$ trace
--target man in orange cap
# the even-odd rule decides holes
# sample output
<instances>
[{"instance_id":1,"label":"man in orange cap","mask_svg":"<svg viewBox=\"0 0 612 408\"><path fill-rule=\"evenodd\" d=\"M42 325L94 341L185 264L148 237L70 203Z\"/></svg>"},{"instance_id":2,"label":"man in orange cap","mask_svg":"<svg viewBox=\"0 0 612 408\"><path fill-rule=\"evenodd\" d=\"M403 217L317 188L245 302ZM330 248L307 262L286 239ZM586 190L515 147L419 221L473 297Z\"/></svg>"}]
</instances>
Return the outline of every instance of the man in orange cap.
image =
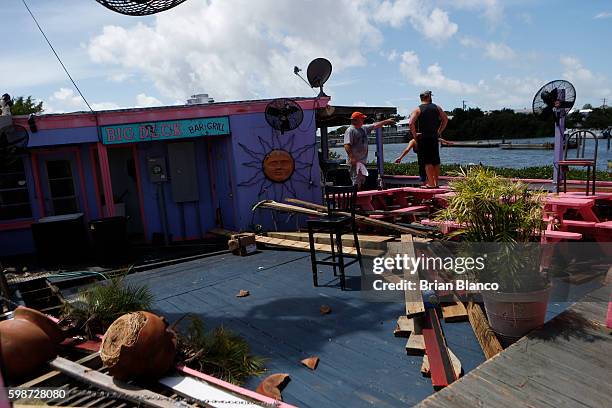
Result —
<instances>
[{"instance_id":1,"label":"man in orange cap","mask_svg":"<svg viewBox=\"0 0 612 408\"><path fill-rule=\"evenodd\" d=\"M368 136L371 131L386 125L390 125L395 124L395 120L389 119L366 125L364 123L367 116L361 112L355 111L351 116L351 124L344 133L344 146L348 156L347 163L350 167L350 173L352 182L360 188L364 183L367 172L365 168L368 156Z\"/></svg>"}]
</instances>

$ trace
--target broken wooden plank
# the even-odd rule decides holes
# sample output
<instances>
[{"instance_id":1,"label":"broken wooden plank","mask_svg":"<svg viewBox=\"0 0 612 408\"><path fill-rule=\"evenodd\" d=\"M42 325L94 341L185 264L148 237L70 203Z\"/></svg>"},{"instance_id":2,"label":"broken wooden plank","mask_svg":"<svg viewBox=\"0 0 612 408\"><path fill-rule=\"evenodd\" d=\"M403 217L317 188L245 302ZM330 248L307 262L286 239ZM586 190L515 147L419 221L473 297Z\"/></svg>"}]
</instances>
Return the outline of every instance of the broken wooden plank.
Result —
<instances>
[{"instance_id":1,"label":"broken wooden plank","mask_svg":"<svg viewBox=\"0 0 612 408\"><path fill-rule=\"evenodd\" d=\"M414 320L405 316L398 317L396 329L394 331L394 337L403 337L408 338L414 330Z\"/></svg>"},{"instance_id":2,"label":"broken wooden plank","mask_svg":"<svg viewBox=\"0 0 612 408\"><path fill-rule=\"evenodd\" d=\"M455 301L454 303L447 305L441 305L442 313L445 322L455 322L464 321L468 320L468 316L467 311L463 303L459 301Z\"/></svg>"},{"instance_id":3,"label":"broken wooden plank","mask_svg":"<svg viewBox=\"0 0 612 408\"><path fill-rule=\"evenodd\" d=\"M424 338L422 334L416 334L412 332L409 337L405 347L408 355L423 355L425 352L425 345Z\"/></svg>"},{"instance_id":4,"label":"broken wooden plank","mask_svg":"<svg viewBox=\"0 0 612 408\"><path fill-rule=\"evenodd\" d=\"M159 408L177 408L178 402L162 395L112 378L113 377L61 357L58 357L48 363L55 369L80 381L93 385L111 393L119 396L124 399L148 406ZM187 406L185 403L180 405Z\"/></svg>"},{"instance_id":5,"label":"broken wooden plank","mask_svg":"<svg viewBox=\"0 0 612 408\"><path fill-rule=\"evenodd\" d=\"M436 312L434 308L428 308L425 315L425 325L423 328L423 336L431 374L432 384L435 389L439 389L445 387L454 382L457 378L451 362L446 343Z\"/></svg>"},{"instance_id":6,"label":"broken wooden plank","mask_svg":"<svg viewBox=\"0 0 612 408\"><path fill-rule=\"evenodd\" d=\"M423 357L421 368L420 370L423 375L427 377L429 377L431 373L430 370L430 366L428 356L425 354Z\"/></svg>"},{"instance_id":7,"label":"broken wooden plank","mask_svg":"<svg viewBox=\"0 0 612 408\"><path fill-rule=\"evenodd\" d=\"M394 237L388 236L372 235L358 234L358 238L361 249L385 249L386 242L394 240ZM266 236L273 238L287 239L297 241L309 242L309 237L307 232L268 232ZM315 243L330 244L330 233L315 233L314 236ZM354 246L354 239L352 234L344 234L342 237L343 246Z\"/></svg>"},{"instance_id":8,"label":"broken wooden plank","mask_svg":"<svg viewBox=\"0 0 612 408\"><path fill-rule=\"evenodd\" d=\"M309 251L310 249L309 242L296 241L285 239L273 238L258 235L256 238L257 243L287 248L297 250ZM380 256L384 253L382 250L368 249L361 249L362 256L375 257ZM331 245L314 243L315 251L331 253ZM357 251L355 247L343 247L343 255L356 255Z\"/></svg>"},{"instance_id":9,"label":"broken wooden plank","mask_svg":"<svg viewBox=\"0 0 612 408\"><path fill-rule=\"evenodd\" d=\"M408 289L404 290L405 298L406 316L410 317L423 314L425 310L421 293L419 289L419 276L418 271L411 271L410 268L404 268L400 274L407 284L415 289ZM409 235L404 238L408 241L402 242L391 242L387 244L388 250L384 257L394 257L398 255L402 256L407 255L409 259L415 256L413 243Z\"/></svg>"},{"instance_id":10,"label":"broken wooden plank","mask_svg":"<svg viewBox=\"0 0 612 408\"><path fill-rule=\"evenodd\" d=\"M429 236L430 233L407 227L375 219L365 216L357 214L355 217L356 222L367 225L384 228L402 233L418 235L419 236ZM301 200L290 198L285 201L304 206L296 208L313 209L326 213L327 209L325 206ZM351 214L341 212L338 214L347 215Z\"/></svg>"},{"instance_id":11,"label":"broken wooden plank","mask_svg":"<svg viewBox=\"0 0 612 408\"><path fill-rule=\"evenodd\" d=\"M473 330L486 358L489 359L503 350L501 345L495 334L489 324L480 306L471 300L470 300L467 307L468 317Z\"/></svg>"},{"instance_id":12,"label":"broken wooden plank","mask_svg":"<svg viewBox=\"0 0 612 408\"><path fill-rule=\"evenodd\" d=\"M62 372L55 370L46 373L38 377L18 386L21 388L28 388L36 386L52 378L59 376ZM80 364L87 363L94 359L99 358L99 353L95 352L84 357L76 361L76 362Z\"/></svg>"},{"instance_id":13,"label":"broken wooden plank","mask_svg":"<svg viewBox=\"0 0 612 408\"><path fill-rule=\"evenodd\" d=\"M453 353L451 349L447 347L447 351L450 358L451 362L455 375L457 379L462 376L462 366L460 361L457 356Z\"/></svg>"},{"instance_id":14,"label":"broken wooden plank","mask_svg":"<svg viewBox=\"0 0 612 408\"><path fill-rule=\"evenodd\" d=\"M460 360L455 355L450 348L446 348L449 355L455 376L458 378L462 375L462 368ZM422 361L421 372L424 376L429 377L431 373L430 368L429 360L427 354L425 354Z\"/></svg>"}]
</instances>

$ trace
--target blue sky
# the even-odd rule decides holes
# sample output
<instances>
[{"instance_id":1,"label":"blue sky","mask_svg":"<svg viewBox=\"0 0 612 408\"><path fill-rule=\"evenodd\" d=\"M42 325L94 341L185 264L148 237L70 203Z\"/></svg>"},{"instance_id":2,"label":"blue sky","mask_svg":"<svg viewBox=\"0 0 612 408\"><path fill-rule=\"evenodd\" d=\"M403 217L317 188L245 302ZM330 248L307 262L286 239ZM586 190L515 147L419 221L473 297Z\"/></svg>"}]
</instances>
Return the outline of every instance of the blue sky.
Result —
<instances>
[{"instance_id":1,"label":"blue sky","mask_svg":"<svg viewBox=\"0 0 612 408\"><path fill-rule=\"evenodd\" d=\"M547 81L560 78L569 79L576 85L579 107L586 103L602 105L602 98L612 99L612 2L605 0L576 1L478 0L290 0L189 0L175 9L153 16L138 18L113 13L92 0L26 0L94 109L181 104L193 93L207 92L218 101L286 96L309 96L315 94L292 73L294 64L304 69L316 56L330 59L335 68L326 90L335 105L395 105L403 115L416 104L420 89L432 89L435 101L450 110L463 102L486 109L529 107L534 93ZM45 102L48 112L84 110L84 106L30 18L21 0L3 0L1 34L4 40L0 75L3 91L13 95L31 95Z\"/></svg>"}]
</instances>

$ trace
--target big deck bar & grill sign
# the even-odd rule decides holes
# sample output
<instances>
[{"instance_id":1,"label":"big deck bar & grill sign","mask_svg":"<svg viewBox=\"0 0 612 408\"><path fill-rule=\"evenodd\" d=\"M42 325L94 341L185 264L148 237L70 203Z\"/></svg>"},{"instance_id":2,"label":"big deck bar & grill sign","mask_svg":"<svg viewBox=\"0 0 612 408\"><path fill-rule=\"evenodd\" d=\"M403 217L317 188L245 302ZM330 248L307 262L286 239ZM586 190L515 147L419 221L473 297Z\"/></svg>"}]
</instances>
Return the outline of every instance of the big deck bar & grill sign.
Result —
<instances>
[{"instance_id":1,"label":"big deck bar & grill sign","mask_svg":"<svg viewBox=\"0 0 612 408\"><path fill-rule=\"evenodd\" d=\"M230 135L229 121L228 117L211 117L207 118L181 120L135 123L105 126L101 126L102 140L104 145L158 141L168 141L181 139L211 136Z\"/></svg>"}]
</instances>

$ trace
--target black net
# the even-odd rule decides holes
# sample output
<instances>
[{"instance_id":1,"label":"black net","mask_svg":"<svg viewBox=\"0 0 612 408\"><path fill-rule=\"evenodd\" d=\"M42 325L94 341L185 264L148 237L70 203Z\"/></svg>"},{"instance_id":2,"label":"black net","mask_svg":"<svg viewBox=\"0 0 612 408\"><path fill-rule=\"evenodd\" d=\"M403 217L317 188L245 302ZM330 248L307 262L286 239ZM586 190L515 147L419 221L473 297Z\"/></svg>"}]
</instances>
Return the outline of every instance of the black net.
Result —
<instances>
[{"instance_id":1,"label":"black net","mask_svg":"<svg viewBox=\"0 0 612 408\"><path fill-rule=\"evenodd\" d=\"M170 9L182 3L187 0L95 0L99 3L111 10L125 15L138 16L150 15Z\"/></svg>"}]
</instances>

